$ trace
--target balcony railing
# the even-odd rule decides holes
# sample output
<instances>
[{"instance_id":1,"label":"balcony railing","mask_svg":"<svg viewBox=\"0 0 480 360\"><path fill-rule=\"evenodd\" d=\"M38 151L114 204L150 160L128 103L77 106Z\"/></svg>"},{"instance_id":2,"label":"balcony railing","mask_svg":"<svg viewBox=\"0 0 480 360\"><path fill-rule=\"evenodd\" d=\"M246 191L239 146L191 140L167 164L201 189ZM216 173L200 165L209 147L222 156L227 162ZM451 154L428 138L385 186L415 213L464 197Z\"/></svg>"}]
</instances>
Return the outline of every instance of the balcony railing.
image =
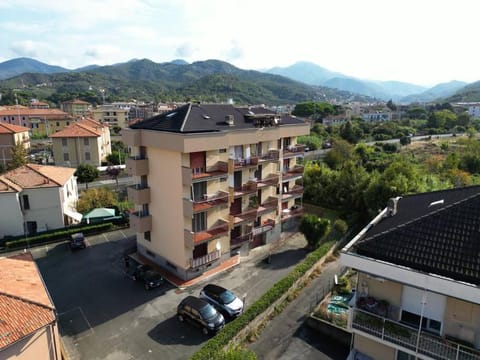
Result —
<instances>
[{"instance_id":1,"label":"balcony railing","mask_svg":"<svg viewBox=\"0 0 480 360\"><path fill-rule=\"evenodd\" d=\"M130 228L136 232L142 232L151 231L152 227L152 216L147 212L142 211L138 211L130 214Z\"/></svg>"},{"instance_id":2,"label":"balcony railing","mask_svg":"<svg viewBox=\"0 0 480 360\"><path fill-rule=\"evenodd\" d=\"M233 162L234 169L236 170L249 167L255 167L258 165L259 159L258 157L251 157L249 158L239 158L231 159Z\"/></svg>"},{"instance_id":3,"label":"balcony railing","mask_svg":"<svg viewBox=\"0 0 480 360\"><path fill-rule=\"evenodd\" d=\"M201 257L190 259L190 264L191 268L196 268L205 265L214 261L220 258L221 256L221 250L217 250L213 252L208 254Z\"/></svg>"},{"instance_id":4,"label":"balcony railing","mask_svg":"<svg viewBox=\"0 0 480 360\"><path fill-rule=\"evenodd\" d=\"M291 145L287 147L287 148L283 150L283 156L284 158L288 157L303 156L305 151L306 146L302 144L298 144L294 145Z\"/></svg>"},{"instance_id":5,"label":"balcony railing","mask_svg":"<svg viewBox=\"0 0 480 360\"><path fill-rule=\"evenodd\" d=\"M248 207L248 208L239 213L232 214L234 223L236 226L242 223L254 221L258 216L258 212L260 207Z\"/></svg>"},{"instance_id":6,"label":"balcony railing","mask_svg":"<svg viewBox=\"0 0 480 360\"><path fill-rule=\"evenodd\" d=\"M303 207L296 205L295 206L291 206L293 207L289 209L283 209L282 212L281 221L285 221L291 218L293 218L298 217L303 215Z\"/></svg>"},{"instance_id":7,"label":"balcony railing","mask_svg":"<svg viewBox=\"0 0 480 360\"><path fill-rule=\"evenodd\" d=\"M240 236L234 238L230 240L230 244L231 248L239 247L240 246L247 242L251 241L253 239L252 235L253 235L251 231L250 233Z\"/></svg>"},{"instance_id":8,"label":"balcony railing","mask_svg":"<svg viewBox=\"0 0 480 360\"><path fill-rule=\"evenodd\" d=\"M206 211L212 208L224 205L228 205L228 192L220 191L214 194L205 194L201 199L193 200L193 212L199 212Z\"/></svg>"},{"instance_id":9,"label":"balcony railing","mask_svg":"<svg viewBox=\"0 0 480 360\"><path fill-rule=\"evenodd\" d=\"M303 186L299 185L295 185L292 189L290 189L287 191L282 193L282 201L290 200L290 199L302 196L304 191L304 190Z\"/></svg>"},{"instance_id":10,"label":"balcony railing","mask_svg":"<svg viewBox=\"0 0 480 360\"><path fill-rule=\"evenodd\" d=\"M262 188L268 186L275 186L278 184L279 180L279 175L277 174L271 174L266 177L266 178L258 180L257 181L258 187Z\"/></svg>"},{"instance_id":11,"label":"balcony railing","mask_svg":"<svg viewBox=\"0 0 480 360\"><path fill-rule=\"evenodd\" d=\"M402 348L413 351L430 359L441 360L480 360L480 352L472 348L448 341L441 337L433 335L424 331L419 332L419 329L385 318L357 308L352 308L352 328L378 338L393 345L398 348Z\"/></svg>"},{"instance_id":12,"label":"balcony railing","mask_svg":"<svg viewBox=\"0 0 480 360\"><path fill-rule=\"evenodd\" d=\"M135 157L130 157L126 159L126 169L129 174L134 176L138 176L147 175L149 171L148 160L143 156L133 156Z\"/></svg>"},{"instance_id":13,"label":"balcony railing","mask_svg":"<svg viewBox=\"0 0 480 360\"><path fill-rule=\"evenodd\" d=\"M204 181L210 178L226 177L228 174L228 163L222 161L218 161L218 162L211 166L207 166L206 168L190 168L191 176L193 182Z\"/></svg>"},{"instance_id":14,"label":"balcony railing","mask_svg":"<svg viewBox=\"0 0 480 360\"><path fill-rule=\"evenodd\" d=\"M129 186L127 189L128 196L129 200L136 204L140 205L149 203L150 201L150 188L147 186L139 184L134 184L136 185Z\"/></svg>"},{"instance_id":15,"label":"balcony railing","mask_svg":"<svg viewBox=\"0 0 480 360\"><path fill-rule=\"evenodd\" d=\"M283 172L282 179L282 181L287 181L303 176L304 170L304 166L300 165L299 165L294 166L294 167Z\"/></svg>"},{"instance_id":16,"label":"balcony railing","mask_svg":"<svg viewBox=\"0 0 480 360\"><path fill-rule=\"evenodd\" d=\"M259 158L260 162L268 162L273 161L275 162L279 160L279 150L269 150L266 154L260 155Z\"/></svg>"},{"instance_id":17,"label":"balcony railing","mask_svg":"<svg viewBox=\"0 0 480 360\"><path fill-rule=\"evenodd\" d=\"M257 192L258 186L257 182L253 181L249 181L249 182L239 187L234 188L234 197L236 198Z\"/></svg>"},{"instance_id":18,"label":"balcony railing","mask_svg":"<svg viewBox=\"0 0 480 360\"><path fill-rule=\"evenodd\" d=\"M186 246L190 248L198 244L215 239L228 234L229 228L229 223L223 220L219 220L215 225L206 230L194 232L187 229L185 229L185 242Z\"/></svg>"},{"instance_id":19,"label":"balcony railing","mask_svg":"<svg viewBox=\"0 0 480 360\"><path fill-rule=\"evenodd\" d=\"M264 221L262 225L257 227L254 227L252 231L252 232L254 236L257 235L270 231L274 228L275 224L275 220L271 219L267 219L269 220Z\"/></svg>"}]
</instances>

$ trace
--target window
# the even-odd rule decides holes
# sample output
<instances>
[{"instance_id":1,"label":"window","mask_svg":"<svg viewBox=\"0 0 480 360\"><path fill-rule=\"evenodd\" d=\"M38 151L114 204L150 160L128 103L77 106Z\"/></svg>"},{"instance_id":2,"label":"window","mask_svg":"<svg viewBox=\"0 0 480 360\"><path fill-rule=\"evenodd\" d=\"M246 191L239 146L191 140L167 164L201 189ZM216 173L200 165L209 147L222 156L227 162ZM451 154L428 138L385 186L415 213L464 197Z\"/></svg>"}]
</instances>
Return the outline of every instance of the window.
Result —
<instances>
[{"instance_id":1,"label":"window","mask_svg":"<svg viewBox=\"0 0 480 360\"><path fill-rule=\"evenodd\" d=\"M219 149L219 153L226 153L227 151L227 149L225 148L221 149Z\"/></svg>"},{"instance_id":2,"label":"window","mask_svg":"<svg viewBox=\"0 0 480 360\"><path fill-rule=\"evenodd\" d=\"M69 126L70 124L69 120L68 122L67 120L66 125Z\"/></svg>"},{"instance_id":3,"label":"window","mask_svg":"<svg viewBox=\"0 0 480 360\"><path fill-rule=\"evenodd\" d=\"M200 232L206 230L206 214L205 212L201 212L201 213L194 214L192 221L192 231L195 232Z\"/></svg>"},{"instance_id":4,"label":"window","mask_svg":"<svg viewBox=\"0 0 480 360\"><path fill-rule=\"evenodd\" d=\"M68 144L68 140L66 138L62 138L62 146L66 147Z\"/></svg>"},{"instance_id":5,"label":"window","mask_svg":"<svg viewBox=\"0 0 480 360\"><path fill-rule=\"evenodd\" d=\"M64 161L69 161L69 153L64 153L63 156Z\"/></svg>"},{"instance_id":6,"label":"window","mask_svg":"<svg viewBox=\"0 0 480 360\"><path fill-rule=\"evenodd\" d=\"M402 310L401 321L408 324L418 327L420 323L420 318L422 321L421 328L436 334L440 334L441 328L441 322L425 317L421 318L420 315L415 314L404 310Z\"/></svg>"},{"instance_id":7,"label":"window","mask_svg":"<svg viewBox=\"0 0 480 360\"><path fill-rule=\"evenodd\" d=\"M149 231L145 232L144 233L144 240L149 241L151 241L151 232Z\"/></svg>"},{"instance_id":8,"label":"window","mask_svg":"<svg viewBox=\"0 0 480 360\"><path fill-rule=\"evenodd\" d=\"M29 196L27 195L22 195L23 204L23 208L26 210L30 209L29 198Z\"/></svg>"},{"instance_id":9,"label":"window","mask_svg":"<svg viewBox=\"0 0 480 360\"><path fill-rule=\"evenodd\" d=\"M204 182L193 183L192 190L191 199L195 201L198 201L203 199L205 194L207 193L207 184L208 183Z\"/></svg>"},{"instance_id":10,"label":"window","mask_svg":"<svg viewBox=\"0 0 480 360\"><path fill-rule=\"evenodd\" d=\"M56 126L59 127L60 126L60 122L56 122Z\"/></svg>"},{"instance_id":11,"label":"window","mask_svg":"<svg viewBox=\"0 0 480 360\"><path fill-rule=\"evenodd\" d=\"M85 146L89 146L89 138L84 138L84 144Z\"/></svg>"},{"instance_id":12,"label":"window","mask_svg":"<svg viewBox=\"0 0 480 360\"><path fill-rule=\"evenodd\" d=\"M90 152L85 152L85 160L89 161L90 159L91 161L91 157Z\"/></svg>"}]
</instances>

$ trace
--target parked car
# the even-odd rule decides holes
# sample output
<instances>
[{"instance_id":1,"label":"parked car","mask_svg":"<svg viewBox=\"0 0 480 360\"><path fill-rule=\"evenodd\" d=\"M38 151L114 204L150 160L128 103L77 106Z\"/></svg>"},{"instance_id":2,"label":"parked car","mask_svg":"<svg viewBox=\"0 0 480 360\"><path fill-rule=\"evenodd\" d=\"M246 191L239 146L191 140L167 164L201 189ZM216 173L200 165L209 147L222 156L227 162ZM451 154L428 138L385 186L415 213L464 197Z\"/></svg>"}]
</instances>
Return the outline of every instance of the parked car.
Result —
<instances>
[{"instance_id":1,"label":"parked car","mask_svg":"<svg viewBox=\"0 0 480 360\"><path fill-rule=\"evenodd\" d=\"M80 249L85 249L86 247L85 239L83 233L79 232L81 233L75 233L71 235L70 241L69 245L71 250Z\"/></svg>"},{"instance_id":2,"label":"parked car","mask_svg":"<svg viewBox=\"0 0 480 360\"><path fill-rule=\"evenodd\" d=\"M242 300L241 300L230 291L220 286L212 284L208 284L202 289L200 293L200 297L204 299L210 303L218 309L221 313L226 315L230 317L235 317L242 313L244 305Z\"/></svg>"},{"instance_id":3,"label":"parked car","mask_svg":"<svg viewBox=\"0 0 480 360\"><path fill-rule=\"evenodd\" d=\"M132 275L132 280L143 281L145 290L149 290L152 288L158 287L162 285L165 281L161 274L156 271L151 267L147 265L142 264L137 266Z\"/></svg>"},{"instance_id":4,"label":"parked car","mask_svg":"<svg viewBox=\"0 0 480 360\"><path fill-rule=\"evenodd\" d=\"M181 301L177 308L177 317L180 322L188 321L197 326L202 328L202 332L206 335L217 332L225 326L225 318L208 302L200 298L193 296L188 296Z\"/></svg>"}]
</instances>

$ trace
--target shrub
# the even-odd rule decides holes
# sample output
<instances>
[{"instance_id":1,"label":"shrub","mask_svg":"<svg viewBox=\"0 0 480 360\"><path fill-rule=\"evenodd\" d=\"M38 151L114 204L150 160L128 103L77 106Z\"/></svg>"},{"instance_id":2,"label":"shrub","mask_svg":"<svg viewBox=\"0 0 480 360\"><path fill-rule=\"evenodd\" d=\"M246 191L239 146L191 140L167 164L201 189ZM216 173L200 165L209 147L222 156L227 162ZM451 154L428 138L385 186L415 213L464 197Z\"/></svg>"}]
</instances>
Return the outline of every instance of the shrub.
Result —
<instances>
[{"instance_id":1,"label":"shrub","mask_svg":"<svg viewBox=\"0 0 480 360\"><path fill-rule=\"evenodd\" d=\"M334 226L335 231L336 231L341 234L345 234L348 229L348 225L347 224L344 220L340 219L337 219L334 223L333 228Z\"/></svg>"}]
</instances>

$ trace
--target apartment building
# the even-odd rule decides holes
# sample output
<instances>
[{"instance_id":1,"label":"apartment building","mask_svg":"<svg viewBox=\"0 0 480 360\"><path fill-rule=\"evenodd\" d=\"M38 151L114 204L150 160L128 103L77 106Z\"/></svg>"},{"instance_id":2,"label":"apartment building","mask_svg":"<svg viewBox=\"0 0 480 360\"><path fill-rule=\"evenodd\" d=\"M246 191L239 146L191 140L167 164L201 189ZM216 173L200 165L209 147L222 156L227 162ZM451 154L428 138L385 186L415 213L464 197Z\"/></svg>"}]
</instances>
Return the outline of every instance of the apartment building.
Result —
<instances>
[{"instance_id":1,"label":"apartment building","mask_svg":"<svg viewBox=\"0 0 480 360\"><path fill-rule=\"evenodd\" d=\"M475 360L480 358L480 186L461 188L405 196L390 200L387 207L374 219L342 250L341 259L343 264L356 270L358 275L355 297L350 303L348 326L353 334L352 350L348 359L402 360L407 359L462 359Z\"/></svg>"},{"instance_id":2,"label":"apartment building","mask_svg":"<svg viewBox=\"0 0 480 360\"><path fill-rule=\"evenodd\" d=\"M31 360L41 359L48 360L59 360L63 359L55 308L39 271L31 254L28 252L0 258L0 310L1 317L0 326L0 359Z\"/></svg>"},{"instance_id":3,"label":"apartment building","mask_svg":"<svg viewBox=\"0 0 480 360\"><path fill-rule=\"evenodd\" d=\"M14 146L19 143L23 144L24 147L27 151L30 147L29 129L25 127L9 124L4 123L0 123L0 163L5 170L8 164L12 159L12 155L11 151Z\"/></svg>"},{"instance_id":4,"label":"apartment building","mask_svg":"<svg viewBox=\"0 0 480 360\"><path fill-rule=\"evenodd\" d=\"M83 163L91 164L95 166L100 166L107 161L107 157L111 152L111 146L109 126L88 118L84 118L76 122L60 131L50 135L53 147L53 153L56 165L75 167Z\"/></svg>"},{"instance_id":5,"label":"apartment building","mask_svg":"<svg viewBox=\"0 0 480 360\"><path fill-rule=\"evenodd\" d=\"M58 109L42 108L31 108L19 105L15 105L13 106L0 106L0 123L9 124L26 127L29 128L32 134L44 134L48 135L60 130L76 121L72 116Z\"/></svg>"},{"instance_id":6,"label":"apartment building","mask_svg":"<svg viewBox=\"0 0 480 360\"><path fill-rule=\"evenodd\" d=\"M52 166L45 166L33 164L28 164L0 175L0 237L22 235L26 233L31 234L52 229L62 228L69 224L81 221L81 215L76 212L75 208L78 197L77 183L74 175L75 169Z\"/></svg>"},{"instance_id":7,"label":"apartment building","mask_svg":"<svg viewBox=\"0 0 480 360\"><path fill-rule=\"evenodd\" d=\"M309 126L304 120L287 115L278 115L264 108L237 108L232 105L220 104L187 104L176 109L136 123L122 131L123 140L131 149L131 156L126 162L127 171L134 176L136 184L128 189L129 199L135 203L136 211L130 216L130 226L137 232L137 248L139 253L183 279L194 278L240 251L247 251L254 247L275 242L280 238L282 226L302 214L301 200L303 193L302 179L303 167L300 160L304 154L304 146L297 144L297 136L309 134Z\"/></svg>"},{"instance_id":8,"label":"apartment building","mask_svg":"<svg viewBox=\"0 0 480 360\"><path fill-rule=\"evenodd\" d=\"M91 104L85 101L77 99L73 99L75 100L70 100L62 102L61 105L61 109L65 112L73 116L74 117L78 117L87 116L90 110Z\"/></svg>"},{"instance_id":9,"label":"apartment building","mask_svg":"<svg viewBox=\"0 0 480 360\"><path fill-rule=\"evenodd\" d=\"M107 104L101 105L91 111L93 116L94 120L107 124L112 127L117 126L123 128L128 126L129 120L129 116L130 106L126 103L119 103L117 104Z\"/></svg>"}]
</instances>

